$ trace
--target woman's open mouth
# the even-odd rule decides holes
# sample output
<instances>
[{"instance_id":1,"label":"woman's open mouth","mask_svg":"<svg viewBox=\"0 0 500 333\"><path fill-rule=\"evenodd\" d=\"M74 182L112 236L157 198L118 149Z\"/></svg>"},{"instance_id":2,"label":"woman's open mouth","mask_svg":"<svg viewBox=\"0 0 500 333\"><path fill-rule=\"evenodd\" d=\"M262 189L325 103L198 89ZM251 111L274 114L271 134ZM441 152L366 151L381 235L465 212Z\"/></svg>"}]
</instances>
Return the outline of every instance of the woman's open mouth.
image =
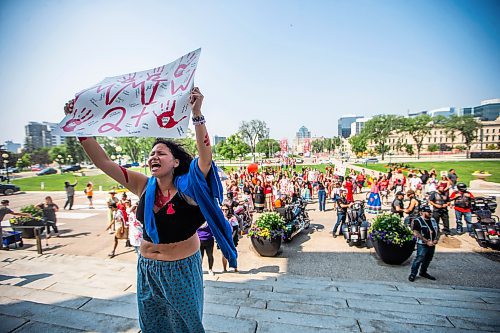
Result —
<instances>
[{"instance_id":1,"label":"woman's open mouth","mask_svg":"<svg viewBox=\"0 0 500 333\"><path fill-rule=\"evenodd\" d=\"M155 172L156 171L161 167L160 163L156 162L152 162L154 163L151 163L150 168L151 172Z\"/></svg>"}]
</instances>

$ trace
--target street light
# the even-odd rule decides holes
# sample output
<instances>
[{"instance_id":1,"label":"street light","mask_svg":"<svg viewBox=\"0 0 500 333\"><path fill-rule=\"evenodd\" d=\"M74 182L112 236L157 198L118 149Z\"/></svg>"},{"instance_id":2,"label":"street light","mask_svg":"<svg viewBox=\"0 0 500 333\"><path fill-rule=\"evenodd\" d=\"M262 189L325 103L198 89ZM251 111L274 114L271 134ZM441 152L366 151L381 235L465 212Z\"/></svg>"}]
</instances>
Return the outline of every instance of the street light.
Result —
<instances>
[{"instance_id":1,"label":"street light","mask_svg":"<svg viewBox=\"0 0 500 333\"><path fill-rule=\"evenodd\" d=\"M121 146L116 146L115 150L116 150L119 162L118 163L120 166L121 164L121 154L122 150L123 150Z\"/></svg>"},{"instance_id":2,"label":"street light","mask_svg":"<svg viewBox=\"0 0 500 333\"><path fill-rule=\"evenodd\" d=\"M7 153L3 153L2 155L4 168L6 173L7 182L9 183L10 181L9 175L7 167L9 155Z\"/></svg>"}]
</instances>

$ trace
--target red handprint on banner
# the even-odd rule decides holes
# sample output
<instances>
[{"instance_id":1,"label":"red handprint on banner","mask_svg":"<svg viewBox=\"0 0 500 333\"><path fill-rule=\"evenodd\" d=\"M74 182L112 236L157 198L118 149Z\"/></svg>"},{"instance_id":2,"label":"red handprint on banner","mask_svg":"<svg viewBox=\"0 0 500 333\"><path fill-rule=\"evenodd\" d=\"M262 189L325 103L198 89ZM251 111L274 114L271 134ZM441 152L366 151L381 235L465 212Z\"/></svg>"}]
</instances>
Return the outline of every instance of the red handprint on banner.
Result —
<instances>
[{"instance_id":1,"label":"red handprint on banner","mask_svg":"<svg viewBox=\"0 0 500 333\"><path fill-rule=\"evenodd\" d=\"M153 113L156 116L157 120L158 126L162 128L171 128L175 126L187 116L184 116L180 119L176 121L173 118L176 105L176 101L174 100L172 104L172 109L168 110L170 102L168 100L165 109L163 102L160 107L161 112L158 116L154 110Z\"/></svg>"},{"instance_id":2,"label":"red handprint on banner","mask_svg":"<svg viewBox=\"0 0 500 333\"><path fill-rule=\"evenodd\" d=\"M76 109L75 109L72 114L72 118L68 120L64 126L62 127L63 131L68 132L74 131L77 127L91 119L94 115L90 113L93 111L89 109L86 113L86 108L84 108L80 111ZM81 130L85 128L80 128L77 130Z\"/></svg>"}]
</instances>

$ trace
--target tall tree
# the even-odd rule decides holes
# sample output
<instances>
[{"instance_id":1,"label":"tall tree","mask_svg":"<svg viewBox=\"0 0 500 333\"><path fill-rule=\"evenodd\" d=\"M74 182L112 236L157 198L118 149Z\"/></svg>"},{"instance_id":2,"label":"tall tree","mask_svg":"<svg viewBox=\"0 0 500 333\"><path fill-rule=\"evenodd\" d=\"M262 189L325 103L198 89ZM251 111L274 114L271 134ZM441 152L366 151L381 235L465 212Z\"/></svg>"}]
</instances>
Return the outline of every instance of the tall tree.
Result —
<instances>
[{"instance_id":1,"label":"tall tree","mask_svg":"<svg viewBox=\"0 0 500 333\"><path fill-rule=\"evenodd\" d=\"M76 137L66 137L66 150L69 156L70 155L71 155L73 162L78 163L88 160L88 158L86 154Z\"/></svg>"},{"instance_id":2,"label":"tall tree","mask_svg":"<svg viewBox=\"0 0 500 333\"><path fill-rule=\"evenodd\" d=\"M352 152L354 152L358 157L362 155L363 153L367 151L367 139L362 135L358 134L349 138L348 140L351 147Z\"/></svg>"},{"instance_id":3,"label":"tall tree","mask_svg":"<svg viewBox=\"0 0 500 333\"><path fill-rule=\"evenodd\" d=\"M399 132L405 132L409 134L413 139L415 143L417 154L417 159L420 159L420 154L423 144L424 139L429 136L433 128L432 123L432 117L428 115L421 115L411 118L402 118L399 124Z\"/></svg>"},{"instance_id":4,"label":"tall tree","mask_svg":"<svg viewBox=\"0 0 500 333\"><path fill-rule=\"evenodd\" d=\"M237 157L243 157L252 150L251 149L250 146L242 140L238 134L234 134L230 136L224 141L220 142L217 146L217 150L220 155L229 160L233 160Z\"/></svg>"},{"instance_id":5,"label":"tall tree","mask_svg":"<svg viewBox=\"0 0 500 333\"><path fill-rule=\"evenodd\" d=\"M311 149L314 153L318 153L323 152L324 147L324 143L323 139L320 139L312 141L311 145Z\"/></svg>"},{"instance_id":6,"label":"tall tree","mask_svg":"<svg viewBox=\"0 0 500 333\"><path fill-rule=\"evenodd\" d=\"M256 152L265 154L266 158L273 156L276 152L280 151L280 143L278 140L272 139L263 139L258 142L256 146Z\"/></svg>"},{"instance_id":7,"label":"tall tree","mask_svg":"<svg viewBox=\"0 0 500 333\"><path fill-rule=\"evenodd\" d=\"M476 119L469 115L463 116L458 116L454 115L450 117L445 119L442 124L449 138L457 132L463 136L467 148L466 153L466 157L469 158L470 156L470 149L474 141L477 139L479 131L482 126Z\"/></svg>"},{"instance_id":8,"label":"tall tree","mask_svg":"<svg viewBox=\"0 0 500 333\"><path fill-rule=\"evenodd\" d=\"M239 132L244 140L249 144L253 157L254 162L255 160L255 153L256 145L258 141L269 137L269 129L264 121L258 120L252 120L249 122L242 121L239 128Z\"/></svg>"},{"instance_id":9,"label":"tall tree","mask_svg":"<svg viewBox=\"0 0 500 333\"><path fill-rule=\"evenodd\" d=\"M396 130L398 127L398 123L402 117L394 115L378 115L367 121L361 133L365 138L371 141L375 144L376 148L381 154L381 158L383 161L386 151L385 146L388 138L392 131Z\"/></svg>"}]
</instances>

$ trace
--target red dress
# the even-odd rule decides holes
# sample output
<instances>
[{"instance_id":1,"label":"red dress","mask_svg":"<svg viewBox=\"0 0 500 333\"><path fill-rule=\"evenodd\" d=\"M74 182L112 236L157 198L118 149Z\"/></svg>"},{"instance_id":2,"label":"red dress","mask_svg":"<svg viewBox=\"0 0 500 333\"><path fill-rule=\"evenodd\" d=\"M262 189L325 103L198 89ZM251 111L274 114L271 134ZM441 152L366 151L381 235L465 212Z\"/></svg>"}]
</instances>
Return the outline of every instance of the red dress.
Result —
<instances>
[{"instance_id":1,"label":"red dress","mask_svg":"<svg viewBox=\"0 0 500 333\"><path fill-rule=\"evenodd\" d=\"M348 202L352 202L354 201L353 196L353 183L349 181L346 181L344 184L345 187L347 191L347 195L346 198Z\"/></svg>"}]
</instances>

